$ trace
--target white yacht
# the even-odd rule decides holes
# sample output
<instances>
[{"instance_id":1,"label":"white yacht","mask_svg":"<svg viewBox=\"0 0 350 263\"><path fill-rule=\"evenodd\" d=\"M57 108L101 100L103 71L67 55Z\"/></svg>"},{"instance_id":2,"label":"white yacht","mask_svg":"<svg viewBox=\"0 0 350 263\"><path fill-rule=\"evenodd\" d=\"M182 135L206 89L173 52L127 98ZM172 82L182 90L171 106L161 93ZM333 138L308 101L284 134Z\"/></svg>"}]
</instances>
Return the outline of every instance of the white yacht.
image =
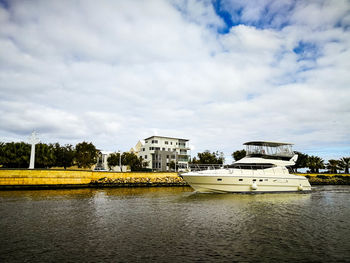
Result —
<instances>
[{"instance_id":1,"label":"white yacht","mask_svg":"<svg viewBox=\"0 0 350 263\"><path fill-rule=\"evenodd\" d=\"M246 156L226 168L211 170L193 171L186 173L180 175L193 189L199 192L208 192L225 193L229 192L244 193L250 193L254 192L258 193L273 192L304 192L311 191L311 187L306 177L292 174L289 173L288 167L294 165L298 156L292 150L292 144L288 143L257 141L244 143L246 147Z\"/></svg>"}]
</instances>

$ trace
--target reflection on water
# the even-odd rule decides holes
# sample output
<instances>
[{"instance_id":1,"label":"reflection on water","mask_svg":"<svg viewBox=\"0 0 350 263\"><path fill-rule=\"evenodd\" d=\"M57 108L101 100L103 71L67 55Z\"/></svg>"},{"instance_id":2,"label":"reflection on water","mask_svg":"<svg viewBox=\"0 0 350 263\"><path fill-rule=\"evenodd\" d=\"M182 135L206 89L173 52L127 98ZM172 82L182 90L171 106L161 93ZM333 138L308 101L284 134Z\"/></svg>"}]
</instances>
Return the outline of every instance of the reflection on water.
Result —
<instances>
[{"instance_id":1,"label":"reflection on water","mask_svg":"<svg viewBox=\"0 0 350 263\"><path fill-rule=\"evenodd\" d=\"M82 261L87 262L105 261L110 262L149 261L153 260L162 262L215 261L255 261L264 262L299 261L303 262L340 261L350 261L350 229L348 221L350 217L350 186L323 186L315 188L310 194L274 194L252 195L228 194L195 194L190 187L148 188L116 188L26 191L0 191L0 249L0 262L13 261Z\"/></svg>"}]
</instances>

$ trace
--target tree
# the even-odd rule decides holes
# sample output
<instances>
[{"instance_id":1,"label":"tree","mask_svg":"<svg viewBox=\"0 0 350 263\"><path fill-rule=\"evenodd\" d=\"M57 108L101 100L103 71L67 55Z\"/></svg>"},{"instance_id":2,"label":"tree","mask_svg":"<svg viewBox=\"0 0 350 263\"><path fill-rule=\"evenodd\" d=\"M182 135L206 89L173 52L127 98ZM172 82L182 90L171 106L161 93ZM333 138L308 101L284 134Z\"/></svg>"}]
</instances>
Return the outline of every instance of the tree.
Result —
<instances>
[{"instance_id":1,"label":"tree","mask_svg":"<svg viewBox=\"0 0 350 263\"><path fill-rule=\"evenodd\" d=\"M304 154L300 152L295 151L295 154L299 155L298 156L297 160L294 166L293 167L295 170L295 172L299 172L296 170L300 168L304 168L308 167L308 160L309 156L306 154Z\"/></svg>"},{"instance_id":2,"label":"tree","mask_svg":"<svg viewBox=\"0 0 350 263\"><path fill-rule=\"evenodd\" d=\"M75 154L75 150L72 145L68 144L64 146L60 146L60 145L61 144L57 143L55 144L54 145L54 152L56 159L56 161L55 166L62 167L64 167L64 169L73 165L74 164Z\"/></svg>"},{"instance_id":3,"label":"tree","mask_svg":"<svg viewBox=\"0 0 350 263\"><path fill-rule=\"evenodd\" d=\"M109 169L110 169L115 166L118 166L119 164L120 157L120 153L112 153L107 159L107 161Z\"/></svg>"},{"instance_id":4,"label":"tree","mask_svg":"<svg viewBox=\"0 0 350 263\"><path fill-rule=\"evenodd\" d=\"M131 171L138 171L142 170L142 159L137 157L137 155L133 153L125 152L124 152L121 157L121 160L123 165L127 165L130 167Z\"/></svg>"},{"instance_id":5,"label":"tree","mask_svg":"<svg viewBox=\"0 0 350 263\"><path fill-rule=\"evenodd\" d=\"M208 150L207 150L202 153L197 153L197 155L198 159L197 159L194 157L192 161L192 163L201 164L223 164L225 160L224 155L222 152L217 152L219 151L213 152L212 153Z\"/></svg>"},{"instance_id":6,"label":"tree","mask_svg":"<svg viewBox=\"0 0 350 263\"><path fill-rule=\"evenodd\" d=\"M3 165L4 159L4 155L5 143L1 142L0 143L0 167L4 166Z\"/></svg>"},{"instance_id":7,"label":"tree","mask_svg":"<svg viewBox=\"0 0 350 263\"><path fill-rule=\"evenodd\" d=\"M0 164L5 168L28 168L29 166L31 147L29 144L22 142L12 142L8 143L1 143L0 148Z\"/></svg>"},{"instance_id":8,"label":"tree","mask_svg":"<svg viewBox=\"0 0 350 263\"><path fill-rule=\"evenodd\" d=\"M245 157L246 156L246 152L243 148L243 150L238 150L232 153L232 156L235 161L237 161Z\"/></svg>"},{"instance_id":9,"label":"tree","mask_svg":"<svg viewBox=\"0 0 350 263\"><path fill-rule=\"evenodd\" d=\"M349 172L350 161L350 157L344 157L340 159L339 164L340 169L344 170L344 173L348 174Z\"/></svg>"},{"instance_id":10,"label":"tree","mask_svg":"<svg viewBox=\"0 0 350 263\"><path fill-rule=\"evenodd\" d=\"M76 162L79 168L83 167L84 168L89 168L94 164L96 163L97 159L97 153L98 155L96 148L92 143L82 142L83 143L78 143L76 146Z\"/></svg>"},{"instance_id":11,"label":"tree","mask_svg":"<svg viewBox=\"0 0 350 263\"><path fill-rule=\"evenodd\" d=\"M315 156L310 156L308 159L307 163L307 167L311 170L311 173L319 173L319 169L323 169L325 168L324 164L324 160L322 158Z\"/></svg>"},{"instance_id":12,"label":"tree","mask_svg":"<svg viewBox=\"0 0 350 263\"><path fill-rule=\"evenodd\" d=\"M326 166L326 167L329 171L331 173L335 173L336 175L338 168L339 170L339 162L340 161L336 160L330 159L332 160L329 160L327 165Z\"/></svg>"},{"instance_id":13,"label":"tree","mask_svg":"<svg viewBox=\"0 0 350 263\"><path fill-rule=\"evenodd\" d=\"M35 146L35 167L38 168L49 168L55 166L56 162L54 147L54 145L50 144L49 145L42 143L40 143Z\"/></svg>"},{"instance_id":14,"label":"tree","mask_svg":"<svg viewBox=\"0 0 350 263\"><path fill-rule=\"evenodd\" d=\"M170 161L169 165L169 169L171 170L175 170L176 165L174 161L172 161L174 160ZM196 157L192 158L195 159L195 158Z\"/></svg>"}]
</instances>

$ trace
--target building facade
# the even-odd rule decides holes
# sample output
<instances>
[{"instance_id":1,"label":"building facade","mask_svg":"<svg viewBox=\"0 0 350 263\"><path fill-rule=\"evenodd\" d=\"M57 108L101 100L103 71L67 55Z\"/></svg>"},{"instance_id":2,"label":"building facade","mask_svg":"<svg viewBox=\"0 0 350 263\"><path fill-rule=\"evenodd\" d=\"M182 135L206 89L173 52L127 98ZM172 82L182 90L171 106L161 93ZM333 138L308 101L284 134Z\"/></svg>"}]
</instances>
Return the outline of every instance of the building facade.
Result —
<instances>
[{"instance_id":1,"label":"building facade","mask_svg":"<svg viewBox=\"0 0 350 263\"><path fill-rule=\"evenodd\" d=\"M189 152L190 151L189 144L189 140L187 139L158 136L152 136L145 139L143 145L138 153L138 157L142 157L143 161L147 163L147 168L157 171L165 171L182 170L187 169L190 157Z\"/></svg>"}]
</instances>

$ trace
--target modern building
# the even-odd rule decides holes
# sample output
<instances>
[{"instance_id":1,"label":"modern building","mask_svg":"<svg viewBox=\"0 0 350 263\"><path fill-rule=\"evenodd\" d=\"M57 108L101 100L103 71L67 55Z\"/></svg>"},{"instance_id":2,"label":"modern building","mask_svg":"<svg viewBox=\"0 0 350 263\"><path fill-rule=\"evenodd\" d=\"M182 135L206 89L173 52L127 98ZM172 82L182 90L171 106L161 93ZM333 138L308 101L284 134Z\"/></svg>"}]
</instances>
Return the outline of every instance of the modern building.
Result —
<instances>
[{"instance_id":1,"label":"modern building","mask_svg":"<svg viewBox=\"0 0 350 263\"><path fill-rule=\"evenodd\" d=\"M144 139L144 143L138 153L138 157L142 157L143 161L148 163L147 168L157 171L161 171L182 170L188 168L188 163L190 158L189 151L189 140L187 139L158 136L152 136Z\"/></svg>"}]
</instances>

